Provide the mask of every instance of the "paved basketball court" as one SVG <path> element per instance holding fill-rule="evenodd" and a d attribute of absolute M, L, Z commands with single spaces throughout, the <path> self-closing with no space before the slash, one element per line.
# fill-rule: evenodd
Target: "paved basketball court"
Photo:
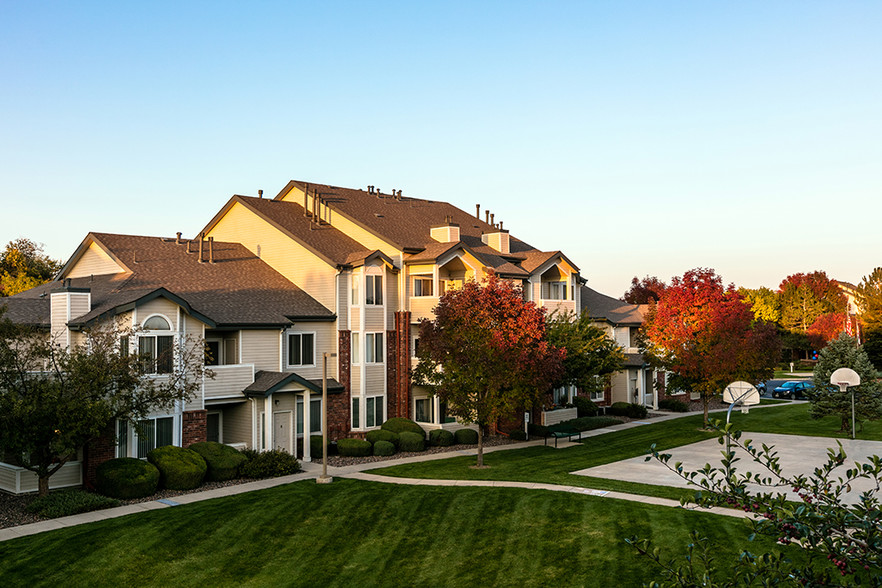
<path fill-rule="evenodd" d="M 826 462 L 828 448 L 838 448 L 836 439 L 774 434 L 744 433 L 741 440 L 751 439 L 755 447 L 761 448 L 762 444 L 773 445 L 778 454 L 782 471 L 786 476 L 801 473 L 808 475 L 817 467 Z M 656 460 L 645 461 L 645 457 L 639 457 L 573 472 L 573 474 L 668 486 L 689 487 L 689 484 Z M 720 445 L 716 438 L 664 451 L 672 454 L 670 466 L 680 460 L 686 470 L 696 471 L 708 463 L 719 467 L 724 445 Z M 882 442 L 855 440 L 840 440 L 848 458 L 843 466 L 834 471 L 834 478 L 844 476 L 847 469 L 854 466 L 855 461 L 866 462 L 869 455 L 882 455 Z M 749 460 L 747 453 L 737 448 L 736 456 L 742 458 L 736 465 L 739 472 L 768 473 L 761 465 Z M 860 492 L 873 489 L 875 485 L 866 480 L 860 480 L 852 485 L 852 492 L 845 496 L 849 502 L 856 501 Z M 796 496 L 789 487 L 774 489 L 770 491 L 785 491 L 794 500 Z"/>

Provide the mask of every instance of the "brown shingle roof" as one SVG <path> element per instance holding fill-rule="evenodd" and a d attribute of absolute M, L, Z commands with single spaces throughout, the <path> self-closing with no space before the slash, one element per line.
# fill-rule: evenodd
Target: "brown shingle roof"
<path fill-rule="evenodd" d="M 637 326 L 643 324 L 643 313 L 640 305 L 630 304 L 600 293 L 586 286 L 581 286 L 581 304 L 583 309 L 588 312 L 590 317 L 598 319 L 603 319 L 615 325 L 632 325 Z"/>
<path fill-rule="evenodd" d="M 91 233 L 87 237 L 126 263 L 132 272 L 71 279 L 71 286 L 91 289 L 92 311 L 71 321 L 73 325 L 82 324 L 143 299 L 159 295 L 176 298 L 199 316 L 218 326 L 279 326 L 290 324 L 292 317 L 302 320 L 333 320 L 333 313 L 239 244 L 219 242 L 213 244 L 213 263 L 208 263 L 208 244 L 204 248 L 205 263 L 199 263 L 198 243 L 190 244 L 190 254 L 186 243 L 179 244 L 173 239 L 100 233 Z M 20 294 L 14 298 L 41 300 L 41 295 L 61 286 L 61 282 L 55 281 Z M 42 313 L 47 325 L 49 310 L 47 295 Z"/>

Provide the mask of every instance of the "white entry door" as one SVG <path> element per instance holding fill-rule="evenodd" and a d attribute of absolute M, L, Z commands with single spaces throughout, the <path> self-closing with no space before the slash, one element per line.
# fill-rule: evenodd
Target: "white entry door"
<path fill-rule="evenodd" d="M 292 411 L 281 411 L 279 412 L 274 412 L 274 449 L 282 449 L 293 455 L 292 446 Z"/>

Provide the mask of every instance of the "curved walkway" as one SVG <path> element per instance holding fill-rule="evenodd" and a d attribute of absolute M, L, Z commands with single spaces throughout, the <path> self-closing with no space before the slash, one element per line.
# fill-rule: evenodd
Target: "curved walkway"
<path fill-rule="evenodd" d="M 120 517 L 147 511 L 171 507 L 283 485 L 299 481 L 318 478 L 321 473 L 321 464 L 303 463 L 304 471 L 293 475 L 262 480 L 178 496 L 173 498 L 122 506 L 7 528 L 0 530 L 0 542 L 16 538 L 97 521 Z M 393 484 L 449 486 L 507 487 L 565 492 L 638 502 L 657 505 L 682 508 L 678 501 L 662 498 L 619 492 L 560 485 L 524 482 L 401 478 L 370 474 L 368 470 L 414 462 L 448 458 L 458 455 L 476 455 L 476 449 L 470 449 L 361 464 L 343 467 L 328 467 L 329 476 Z M 646 421 L 636 421 L 584 432 L 583 438 L 619 431 L 692 415 L 696 413 L 677 413 L 658 416 Z M 542 439 L 528 442 L 484 448 L 485 453 L 515 449 L 544 444 Z M 742 518 L 749 516 L 742 511 L 720 508 L 700 509 L 704 512 Z M 558 444 L 558 450 L 577 445 L 577 443 L 566 442 Z M 761 409 L 776 405 L 764 405 L 750 408 Z"/>

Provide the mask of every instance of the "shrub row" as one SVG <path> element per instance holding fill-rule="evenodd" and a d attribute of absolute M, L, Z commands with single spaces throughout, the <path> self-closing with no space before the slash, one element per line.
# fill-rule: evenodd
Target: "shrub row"
<path fill-rule="evenodd" d="M 116 499 L 78 489 L 69 489 L 54 492 L 42 497 L 38 497 L 27 506 L 27 511 L 46 518 L 56 518 L 118 506 L 120 502 Z"/>
<path fill-rule="evenodd" d="M 366 435 L 365 440 L 357 439 L 341 439 L 337 441 L 337 448 L 340 455 L 349 457 L 382 456 L 393 455 L 396 451 L 409 452 L 417 452 L 424 451 L 427 445 L 444 447 L 456 444 L 476 444 L 478 438 L 477 431 L 470 429 L 460 429 L 454 433 L 441 429 L 434 429 L 429 431 L 427 440 L 426 431 L 418 424 L 412 420 L 400 417 L 394 417 L 383 423 L 380 429 L 369 431 Z"/>
<path fill-rule="evenodd" d="M 611 405 L 607 410 L 607 414 L 615 416 L 622 416 L 639 419 L 646 418 L 648 414 L 648 411 L 645 406 L 636 403 L 616 402 Z"/>
<path fill-rule="evenodd" d="M 675 412 L 689 412 L 689 406 L 684 402 L 677 399 L 664 399 L 659 401 L 659 408 L 663 410 L 669 410 Z"/>

